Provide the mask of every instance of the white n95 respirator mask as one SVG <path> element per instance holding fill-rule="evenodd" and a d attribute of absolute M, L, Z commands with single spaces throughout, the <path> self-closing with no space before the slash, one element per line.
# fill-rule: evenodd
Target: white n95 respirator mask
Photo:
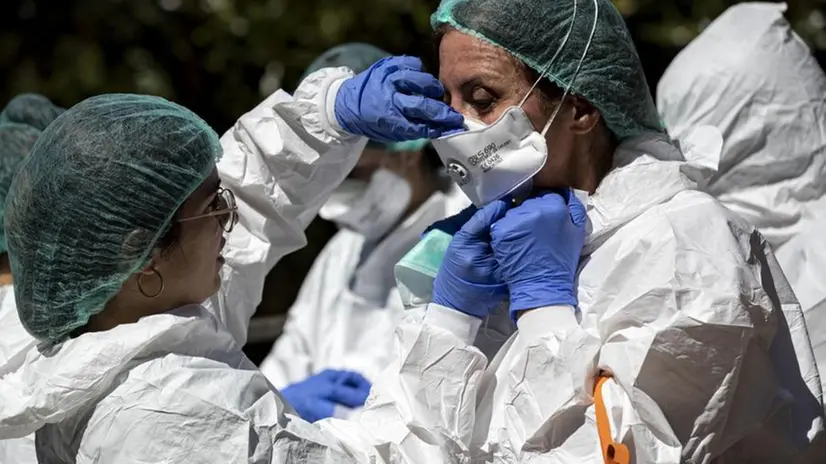
<path fill-rule="evenodd" d="M 548 157 L 546 135 L 570 91 L 593 39 L 597 24 L 599 9 L 598 2 L 594 0 L 594 18 L 589 39 L 585 46 L 574 74 L 566 86 L 559 103 L 541 131 L 537 133 L 522 107 L 532 92 L 544 77 L 567 42 L 572 30 L 577 12 L 577 2 L 574 0 L 574 15 L 565 38 L 542 72 L 523 98 L 519 105 L 508 108 L 493 124 L 487 125 L 469 118 L 465 118 L 466 132 L 450 135 L 431 141 L 451 177 L 476 206 L 480 207 L 511 194 L 519 195 L 531 189 L 532 179 L 544 166 Z M 396 280 L 405 308 L 424 305 L 432 299 L 432 286 L 453 236 L 435 229 L 425 234 L 421 241 L 397 263 L 394 269 Z M 575 192 L 582 202 L 587 205 L 587 193 Z"/>
<path fill-rule="evenodd" d="M 331 221 L 340 216 L 352 208 L 353 204 L 364 194 L 368 186 L 368 182 L 364 180 L 347 178 L 337 187 L 332 192 L 329 198 L 320 209 L 318 214 L 321 218 Z"/>
<path fill-rule="evenodd" d="M 536 131 L 522 107 L 535 88 L 548 72 L 566 44 L 571 33 L 577 13 L 577 1 L 573 0 L 574 9 L 568 32 L 558 48 L 518 106 L 509 107 L 493 124 L 486 127 L 483 123 L 465 118 L 466 132 L 450 135 L 431 141 L 450 175 L 476 207 L 480 207 L 511 194 L 527 193 L 532 187 L 532 179 L 544 166 L 548 157 L 548 149 L 545 137 L 570 91 L 593 39 L 598 19 L 599 4 L 594 0 L 594 17 L 590 35 L 571 80 L 567 84 L 561 99 L 541 132 Z"/>
<path fill-rule="evenodd" d="M 524 111 L 519 107 L 510 107 L 502 114 L 497 121 L 488 126 L 470 119 L 465 119 L 468 131 L 451 135 L 432 141 L 434 147 L 445 166 L 450 177 L 478 208 L 512 193 L 517 193 L 521 188 L 530 189 L 532 179 L 543 167 L 547 161 L 548 153 L 544 135 L 536 131 Z"/>
<path fill-rule="evenodd" d="M 326 220 L 334 222 L 341 227 L 354 231 L 370 241 L 384 237 L 400 220 L 409 206 L 412 194 L 412 188 L 406 179 L 384 168 L 379 168 L 373 174 L 369 182 L 360 187 L 355 184 L 345 186 L 330 199 L 319 211 L 319 216 Z"/>

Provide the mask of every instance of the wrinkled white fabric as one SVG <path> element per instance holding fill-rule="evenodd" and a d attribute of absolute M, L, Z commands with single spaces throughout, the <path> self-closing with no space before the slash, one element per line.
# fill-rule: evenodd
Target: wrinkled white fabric
<path fill-rule="evenodd" d="M 351 170 L 367 141 L 338 134 L 324 118 L 324 108 L 334 101 L 325 94 L 349 74 L 336 70 L 323 70 L 306 78 L 293 98 L 280 91 L 245 116 L 222 139 L 225 153 L 217 167 L 224 183 L 235 192 L 242 218 L 227 240 L 221 292 L 209 304 L 184 307 L 101 332 L 83 334 L 48 350 L 30 349 L 20 367 L 0 377 L 0 448 L 10 439 L 35 433 L 40 462 L 95 463 L 199 463 L 232 462 L 281 463 L 305 462 L 410 463 L 457 461 L 450 444 L 434 444 L 433 437 L 451 436 L 446 426 L 463 423 L 476 399 L 460 393 L 476 386 L 485 357 L 475 347 L 445 346 L 445 351 L 423 353 L 420 382 L 409 383 L 414 389 L 375 394 L 405 396 L 396 403 L 412 409 L 362 412 L 364 423 L 328 419 L 312 425 L 298 418 L 260 371 L 244 355 L 241 348 L 251 313 L 261 297 L 262 279 L 280 256 L 304 244 L 303 230 L 334 187 Z M 410 410 L 425 412 L 441 420 L 414 425 L 405 435 L 385 436 L 384 432 L 407 426 L 394 419 Z M 451 332 L 436 325 L 427 329 L 430 336 L 444 340 L 479 332 L 480 320 L 453 325 L 466 332 Z M 382 434 L 373 433 L 368 424 L 376 424 Z M 450 399 L 443 403 L 433 402 L 434 397 Z M 476 355 L 466 364 L 466 352 Z"/>
<path fill-rule="evenodd" d="M 614 377 L 603 390 L 615 440 L 628 444 L 635 463 L 722 462 L 775 462 L 797 454 L 823 426 L 819 380 L 813 362 L 797 367 L 791 332 L 801 331 L 800 309 L 761 234 L 708 195 L 694 190 L 708 171 L 685 163 L 677 149 L 659 136 L 634 138 L 622 144 L 614 156 L 618 166 L 605 178 L 587 205 L 591 227 L 578 277 L 579 312 L 557 307 L 540 309 L 518 319 L 519 330 L 486 369 L 483 355 L 461 343 L 473 338 L 478 322 L 454 311 L 446 331 L 433 328 L 447 309 L 430 304 L 423 326 L 401 325 L 397 333 L 398 352 L 379 380 L 383 390 L 374 389 L 359 420 L 366 429 L 397 442 L 422 435 L 457 456 L 452 462 L 538 462 L 569 463 L 602 462 L 591 395 L 598 368 L 610 371 Z M 417 392 L 415 398 L 431 406 L 452 401 L 459 405 L 455 415 L 445 416 L 443 410 L 423 408 L 397 392 Z M 441 397 L 418 389 L 423 381 L 442 384 Z M 451 356 L 450 370 L 433 361 Z"/>
<path fill-rule="evenodd" d="M 826 213 L 826 77 L 805 43 L 792 29 L 783 15 L 786 5 L 773 3 L 741 3 L 730 8 L 714 21 L 673 60 L 657 86 L 657 106 L 670 135 L 679 139 L 696 125 L 713 125 L 722 132 L 725 144 L 718 172 L 707 190 L 730 208 L 758 227 L 775 248 L 809 227 L 812 222 Z"/>
<path fill-rule="evenodd" d="M 279 258 L 306 245 L 305 229 L 333 188 L 352 167 L 366 142 L 352 137 L 343 137 L 329 124 L 326 106 L 334 104 L 335 95 L 330 95 L 331 88 L 350 75 L 346 67 L 310 75 L 296 91 L 295 98 L 280 90 L 238 120 L 234 127 L 221 138 L 223 154 L 218 166 L 223 186 L 235 192 L 242 227 L 228 236 L 227 247 L 223 253 L 226 263 L 222 270 L 222 289 L 205 305 L 230 331 L 241 346 L 245 344 L 249 322 L 261 298 L 264 278 Z"/>
<path fill-rule="evenodd" d="M 29 350 L 32 346 L 36 345 L 36 341 L 26 332 L 21 323 L 17 311 L 13 288 L 11 285 L 0 286 L 0 372 L 3 372 L 3 367 L 10 363 L 16 363 L 22 355 Z"/>
<path fill-rule="evenodd" d="M 328 368 L 353 370 L 374 381 L 391 360 L 395 327 L 404 320 L 420 321 L 424 311 L 404 311 L 395 284 L 393 266 L 419 239 L 424 230 L 435 221 L 457 213 L 470 204 L 462 194 L 458 201 L 453 198 L 457 189 L 447 194 L 434 193 L 420 208 L 407 218 L 378 245 L 369 245 L 361 235 L 346 229 L 340 230 L 324 248 L 312 266 L 292 307 L 284 331 L 259 367 L 276 388 L 283 388 Z M 475 345 L 491 357 L 514 331 L 507 310 L 485 321 Z"/>
<path fill-rule="evenodd" d="M 803 308 L 806 328 L 817 351 L 816 359 L 819 367 L 826 367 L 826 315 L 815 308 L 826 296 L 823 226 L 826 215 L 826 77 L 807 46 L 794 32 L 784 16 L 785 4 L 743 3 L 729 8 L 676 57 L 658 84 L 658 108 L 672 136 L 681 138 L 696 125 L 714 125 L 723 133 L 725 142 L 718 173 L 708 190 L 727 206 L 757 226 L 777 252 L 778 260 Z M 809 353 L 798 353 L 805 359 Z"/>
<path fill-rule="evenodd" d="M 791 239 L 776 251 L 778 261 L 790 283 L 802 307 L 806 325 L 811 341 L 819 372 L 826 372 L 826 210 L 823 218 L 813 223 L 809 229 Z M 821 373 L 822 388 L 826 389 L 826 381 Z"/>
<path fill-rule="evenodd" d="M 354 370 L 372 381 L 387 364 L 391 355 L 394 329 L 406 316 L 419 321 L 422 314 L 406 314 L 399 300 L 393 277 L 393 265 L 418 241 L 421 234 L 430 224 L 459 211 L 448 209 L 445 193 L 437 192 L 377 244 L 368 243 L 364 236 L 348 229 L 342 229 L 328 242 L 313 264 L 291 309 L 284 330 L 259 368 L 276 388 L 283 388 L 328 368 Z"/>
<path fill-rule="evenodd" d="M 819 220 L 813 223 L 811 228 L 790 240 L 776 252 L 777 258 L 787 277 L 791 283 L 802 307 L 807 311 L 826 300 L 826 215 Z M 826 325 L 820 324 L 811 324 L 810 331 L 813 339 L 822 334 L 826 337 Z M 820 318 L 826 318 L 824 313 Z M 809 321 L 807 316 L 807 326 Z"/>
<path fill-rule="evenodd" d="M 144 462 L 291 462 L 296 455 L 338 460 L 344 451 L 335 438 L 285 412 L 291 411 L 241 350 L 250 318 L 260 300 L 264 277 L 278 258 L 306 244 L 303 231 L 332 190 L 353 167 L 367 140 L 337 133 L 326 119 L 327 107 L 333 100 L 326 91 L 351 74 L 345 70 L 321 70 L 307 78 L 293 97 L 279 90 L 244 117 L 221 138 L 224 154 L 217 166 L 224 185 L 235 192 L 241 220 L 228 238 L 220 293 L 204 306 L 195 306 L 144 318 L 106 332 L 85 334 L 47 351 L 28 349 L 20 366 L 0 376 L 0 447 L 6 446 L 4 439 L 22 437 L 35 432 L 40 462 L 119 463 Z"/>
<path fill-rule="evenodd" d="M 13 289 L 12 285 L 0 286 L 0 378 L 6 372 L 11 371 L 21 364 L 26 352 L 37 344 L 36 340 L 27 333 L 23 327 L 17 312 Z M 34 445 L 34 435 L 29 435 L 23 438 L 6 440 L 0 443 L 0 463 L 31 464 L 37 463 Z"/>

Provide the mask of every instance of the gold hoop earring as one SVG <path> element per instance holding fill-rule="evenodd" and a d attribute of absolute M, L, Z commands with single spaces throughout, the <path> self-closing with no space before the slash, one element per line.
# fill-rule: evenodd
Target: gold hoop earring
<path fill-rule="evenodd" d="M 152 274 L 157 275 L 160 281 L 160 287 L 157 292 L 153 294 L 149 294 L 145 291 L 143 287 L 143 283 L 142 279 L 149 274 L 140 273 L 137 280 L 137 285 L 140 292 L 143 296 L 149 299 L 153 299 L 158 297 L 162 293 L 164 289 L 164 280 L 162 274 L 153 267 L 150 268 Z"/>

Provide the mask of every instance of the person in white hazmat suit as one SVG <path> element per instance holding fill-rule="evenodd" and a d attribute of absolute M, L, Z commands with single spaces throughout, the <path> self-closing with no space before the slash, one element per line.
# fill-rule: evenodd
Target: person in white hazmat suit
<path fill-rule="evenodd" d="M 328 416 L 347 417 L 367 399 L 367 391 L 363 392 L 361 404 L 339 405 L 314 396 L 319 390 L 306 388 L 306 382 L 314 383 L 330 369 L 357 373 L 365 379 L 362 384 L 368 385 L 389 362 L 392 351 L 394 329 L 402 319 L 421 320 L 421 311 L 406 311 L 395 286 L 393 268 L 397 261 L 415 245 L 426 228 L 434 222 L 457 213 L 470 203 L 462 193 L 451 188 L 448 181 L 441 173 L 441 162 L 426 140 L 368 146 L 352 174 L 319 211 L 320 216 L 339 225 L 340 229 L 325 246 L 314 262 L 289 313 L 284 330 L 260 365 L 261 371 L 295 408 L 303 418 L 311 422 Z M 503 331 L 495 338 L 499 344 L 485 343 L 491 337 L 481 338 L 476 345 L 492 355 L 514 330 L 505 310 L 494 317 Z"/>
<path fill-rule="evenodd" d="M 445 0 L 431 20 L 439 35 L 439 77 L 445 87 L 445 100 L 465 116 L 468 131 L 432 141 L 450 172 L 476 205 L 495 205 L 503 196 L 570 187 L 587 192 L 588 233 L 576 277 L 576 294 L 558 298 L 572 270 L 541 249 L 568 232 L 558 227 L 520 229 L 494 223 L 489 238 L 499 268 L 478 276 L 459 275 L 474 286 L 455 287 L 444 281 L 456 276 L 456 249 L 472 248 L 454 238 L 437 275 L 424 326 L 400 325 L 396 335 L 400 346 L 390 367 L 381 374 L 358 421 L 367 428 L 380 427 L 398 443 L 422 437 L 451 451 L 454 462 L 632 462 L 643 463 L 781 461 L 799 456 L 823 428 L 820 383 L 809 345 L 798 304 L 767 242 L 755 227 L 701 190 L 713 173 L 705 166 L 689 162 L 663 131 L 635 49 L 621 15 L 609 1 Z M 507 282 L 508 302 L 519 329 L 493 360 L 467 347 L 484 317 L 503 296 L 496 280 Z M 390 392 L 416 392 L 423 380 L 451 389 L 452 395 L 417 394 L 429 400 L 427 409 Z M 455 307 L 452 333 L 439 332 L 428 319 L 448 310 Z M 446 355 L 452 359 L 450 371 L 431 365 Z M 377 415 L 380 410 L 397 417 L 404 427 Z M 426 462 L 450 461 L 434 452 Z M 515 242 L 530 242 L 533 246 L 515 251 Z M 472 255 L 457 262 L 487 262 Z M 499 259 L 507 250 L 519 260 Z M 436 405 L 455 404 L 448 414 Z"/>
<path fill-rule="evenodd" d="M 31 94 L 21 94 L 12 99 L 0 113 L 0 366 L 13 361 L 21 354 L 28 350 L 35 340 L 23 329 L 18 317 L 14 298 L 13 283 L 5 240 L 5 230 L 3 224 L 5 200 L 7 196 L 15 173 L 19 165 L 35 144 L 40 134 L 63 110 L 41 95 Z"/>
<path fill-rule="evenodd" d="M 730 8 L 712 23 L 674 59 L 658 84 L 657 106 L 671 136 L 680 140 L 695 127 L 707 125 L 717 128 L 725 138 L 722 154 L 716 162 L 718 171 L 707 187 L 708 191 L 759 229 L 769 242 L 802 307 L 806 328 L 811 339 L 819 372 L 826 370 L 826 243 L 822 228 L 826 220 L 826 76 L 805 43 L 793 30 L 784 16 L 785 4 L 743 3 Z M 799 325 L 798 333 L 803 333 L 803 320 L 790 318 L 788 323 Z M 802 353 L 801 367 L 807 363 L 808 353 Z"/>
<path fill-rule="evenodd" d="M 19 165 L 34 145 L 41 133 L 63 110 L 53 104 L 44 96 L 33 94 L 21 94 L 12 99 L 0 113 L 0 371 L 4 370 L 7 365 L 19 362 L 21 357 L 37 342 L 25 331 L 18 317 L 14 296 L 13 283 L 5 241 L 5 230 L 3 226 L 4 211 L 3 207 L 14 175 Z M 6 441 L 0 448 L 0 463 L 13 462 L 19 464 L 36 463 L 33 434 L 25 437 Z"/>
<path fill-rule="evenodd" d="M 325 247 L 312 266 L 292 307 L 284 331 L 259 367 L 274 387 L 279 389 L 306 420 L 321 419 L 326 402 L 302 395 L 301 382 L 327 369 L 344 369 L 358 372 L 371 381 L 388 364 L 392 351 L 394 329 L 406 314 L 395 286 L 393 268 L 397 261 L 416 244 L 425 228 L 434 222 L 457 213 L 468 205 L 469 201 L 442 173 L 441 162 L 427 139 L 386 144 L 369 142 L 350 175 L 319 211 L 320 216 L 339 225 L 340 230 Z M 309 66 L 306 75 L 324 67 L 345 66 L 359 73 L 389 53 L 367 44 L 349 42 L 326 51 Z M 510 323 L 504 311 L 502 321 L 510 330 Z M 342 407 L 337 407 L 335 413 L 348 412 Z M 512 330 L 500 337 L 505 340 Z"/>
<path fill-rule="evenodd" d="M 214 280 L 218 303 L 202 307 L 196 294 L 166 302 L 182 288 L 166 246 L 148 256 L 178 207 L 158 207 L 175 199 L 183 204 L 175 224 L 194 223 L 210 215 L 228 229 L 233 222 L 229 195 L 205 212 L 196 206 L 216 194 L 217 175 L 199 169 L 195 182 L 164 182 L 140 200 L 115 192 L 105 212 L 93 196 L 93 210 L 80 198 L 113 186 L 140 191 L 133 177 L 159 184 L 150 160 L 106 186 L 79 182 L 71 210 L 23 194 L 49 180 L 49 143 L 40 142 L 15 179 L 7 225 L 33 223 L 9 242 L 20 318 L 45 344 L 17 370 L 0 378 L 0 413 L 0 439 L 37 431 L 41 451 L 57 462 L 148 462 L 162 457 L 172 462 L 326 462 L 600 462 L 612 456 L 640 462 L 775 460 L 797 454 L 822 427 L 818 379 L 806 385 L 794 360 L 795 345 L 786 322 L 787 297 L 773 255 L 757 231 L 709 196 L 696 190 L 709 172 L 686 161 L 663 133 L 623 19 L 608 1 L 544 2 L 445 1 L 432 20 L 440 33 L 440 86 L 432 85 L 412 58 L 388 58 L 349 80 L 333 69 L 308 77 L 293 98 L 280 94 L 243 118 L 223 143 L 222 182 L 235 191 L 241 220 L 230 233 L 221 280 L 205 262 L 197 278 Z M 294 416 L 239 349 L 256 296 L 265 273 L 285 243 L 301 246 L 301 230 L 331 188 L 347 174 L 364 145 L 345 132 L 372 138 L 446 138 L 432 142 L 455 177 L 480 209 L 446 222 L 457 228 L 438 273 L 423 323 L 400 323 L 392 362 L 376 381 L 363 411 L 351 421 L 326 419 L 310 425 Z M 30 219 L 38 206 L 70 215 L 76 231 L 80 217 L 113 250 L 114 260 L 99 246 L 67 255 L 69 247 L 46 247 L 50 261 L 38 260 L 36 241 L 52 242 L 59 219 Z M 472 343 L 484 317 L 506 299 L 520 329 L 490 363 Z M 95 131 L 103 109 L 106 122 L 119 121 L 123 107 L 100 99 L 82 103 L 56 121 L 43 136 L 70 137 L 60 122 L 82 124 L 70 133 L 122 135 L 123 131 Z M 162 131 L 184 137 L 182 158 L 203 156 L 208 130 L 199 127 L 196 139 L 183 131 Z M 127 118 L 122 127 L 136 128 L 150 154 L 175 146 Z M 81 266 L 83 287 L 69 286 L 61 265 L 92 260 L 108 268 Z M 85 163 L 95 156 L 68 157 L 85 168 L 108 166 L 112 172 L 91 171 L 95 179 L 115 179 L 120 164 Z M 119 297 L 152 306 L 151 315 L 123 317 Z M 189 193 L 161 194 L 171 186 L 201 184 L 214 182 L 184 203 Z M 199 240 L 217 256 L 221 247 L 220 234 L 201 225 L 209 239 Z M 463 121 L 436 100 L 441 94 L 465 115 L 468 132 L 455 127 Z M 567 186 L 592 193 L 584 211 Z M 139 118 L 166 118 L 167 112 L 139 108 Z M 174 240 L 171 254 L 193 242 L 190 236 Z M 135 103 L 175 108 L 179 107 L 143 97 Z M 504 199 L 511 194 L 528 198 L 513 208 Z M 189 112 L 163 123 L 193 122 Z M 76 248 L 69 228 L 57 227 Z M 66 181 L 80 177 L 76 169 L 67 172 Z"/>
<path fill-rule="evenodd" d="M 401 57 L 382 60 L 355 78 L 345 68 L 325 69 L 308 76 L 293 96 L 278 91 L 245 116 L 220 141 L 204 122 L 186 109 L 157 97 L 117 94 L 89 98 L 69 110 L 46 129 L 14 178 L 6 208 L 7 236 L 20 322 L 38 342 L 16 366 L 5 366 L 0 378 L 0 446 L 34 431 L 39 462 L 120 463 L 153 462 L 434 462 L 459 459 L 450 443 L 432 439 L 448 431 L 441 422 L 432 422 L 428 432 L 417 424 L 400 436 L 404 411 L 387 406 L 363 412 L 358 423 L 327 419 L 312 425 L 301 420 L 240 350 L 266 274 L 278 256 L 302 244 L 301 230 L 356 161 L 368 138 L 383 140 L 429 138 L 461 130 L 462 116 L 434 98 L 444 91 L 436 79 L 422 72 L 419 59 Z M 433 403 L 432 398 L 456 398 L 458 383 L 433 381 L 470 360 L 465 372 L 478 372 L 477 348 L 461 344 L 425 353 L 421 382 L 410 392 L 390 390 L 380 397 L 400 395 L 396 403 L 451 421 L 473 411 L 459 403 L 475 402 L 474 398 Z M 570 261 L 577 261 L 584 233 L 584 208 L 577 202 L 576 225 L 563 205 L 554 217 L 531 215 L 508 220 L 510 227 L 564 227 L 570 234 L 555 241 Z M 466 335 L 461 312 L 435 308 L 419 326 L 442 341 Z M 496 217 L 483 211 L 463 237 L 469 247 L 482 242 Z M 466 275 L 486 270 L 456 253 L 454 271 Z M 328 390 L 331 398 L 348 395 L 344 384 Z M 459 279 L 443 278 L 457 289 L 466 283 Z M 560 293 L 574 293 L 572 281 Z M 382 96 L 374 101 L 361 96 Z"/>
<path fill-rule="evenodd" d="M 260 298 L 263 279 L 279 257 L 305 244 L 302 231 L 332 190 L 353 167 L 369 138 L 386 142 L 431 138 L 461 127 L 462 117 L 435 98 L 443 92 L 436 78 L 421 72 L 421 62 L 414 58 L 384 60 L 355 78 L 347 68 L 323 69 L 307 77 L 293 96 L 279 90 L 242 118 L 220 141 L 206 124 L 186 109 L 157 97 L 115 94 L 90 98 L 67 111 L 45 130 L 29 157 L 24 160 L 12 184 L 6 210 L 7 240 L 20 322 L 39 343 L 0 372 L 0 446 L 35 432 L 39 462 L 291 462 L 299 457 L 313 462 L 378 459 L 382 450 L 372 447 L 348 448 L 343 439 L 301 420 L 242 352 L 250 318 Z M 324 386 L 331 401 L 350 396 L 346 377 L 341 384 Z M 380 100 L 362 99 L 363 95 L 381 96 Z"/>

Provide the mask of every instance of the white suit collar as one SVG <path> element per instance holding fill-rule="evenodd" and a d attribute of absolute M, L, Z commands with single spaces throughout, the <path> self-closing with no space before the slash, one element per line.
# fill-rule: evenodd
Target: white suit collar
<path fill-rule="evenodd" d="M 678 148 L 665 134 L 651 133 L 623 141 L 614 153 L 614 168 L 603 180 L 588 202 L 589 230 L 584 253 L 588 255 L 615 231 L 647 210 L 669 200 L 681 191 L 702 188 L 714 172 L 710 167 L 687 162 Z"/>

